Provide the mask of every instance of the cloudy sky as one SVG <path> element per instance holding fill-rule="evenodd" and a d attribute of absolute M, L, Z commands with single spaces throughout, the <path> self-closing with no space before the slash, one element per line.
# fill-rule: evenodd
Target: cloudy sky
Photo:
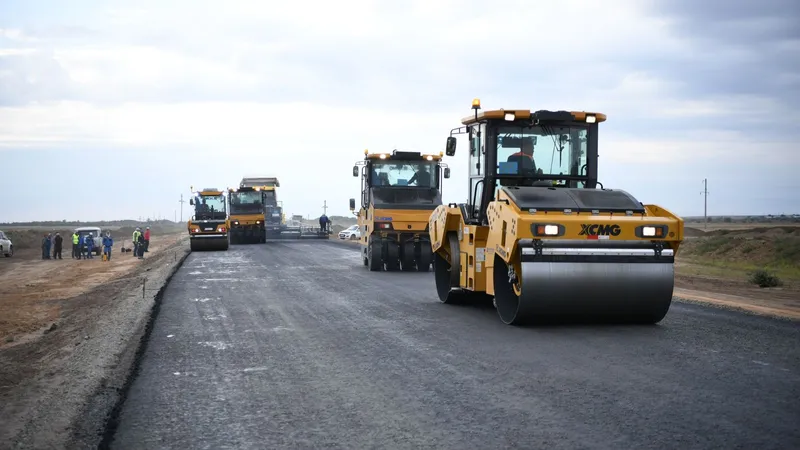
<path fill-rule="evenodd" d="M 626 189 L 644 202 L 660 204 L 682 215 L 703 215 L 702 179 L 709 178 L 709 214 L 800 213 L 800 4 L 795 0 L 734 0 L 492 1 L 469 0 L 306 2 L 174 0 L 106 1 L 0 0 L 0 188 L 4 194 L 0 222 L 57 219 L 112 219 L 159 215 L 172 220 L 190 186 L 233 186 L 245 175 L 276 175 L 283 184 L 279 196 L 289 213 L 317 216 L 326 200 L 332 214 L 348 214 L 348 198 L 358 196 L 359 183 L 350 170 L 365 150 L 407 149 L 433 153 L 443 150 L 445 138 L 478 96 L 485 108 L 600 110 L 610 117 L 601 127 L 599 180 L 607 187 Z M 445 202 L 466 199 L 466 154 L 448 160 L 453 172 L 444 189 Z"/>

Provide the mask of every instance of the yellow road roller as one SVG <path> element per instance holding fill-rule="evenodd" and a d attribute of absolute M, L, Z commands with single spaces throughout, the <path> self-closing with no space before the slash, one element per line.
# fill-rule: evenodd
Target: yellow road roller
<path fill-rule="evenodd" d="M 226 198 L 223 191 L 216 188 L 206 188 L 200 191 L 189 188 L 193 191 L 190 200 L 190 204 L 194 209 L 194 213 L 187 223 L 190 239 L 190 247 L 192 251 L 213 250 L 228 250 L 230 243 L 230 222 L 226 205 Z"/>
<path fill-rule="evenodd" d="M 441 160 L 444 154 L 425 154 L 418 152 L 394 150 L 390 153 L 370 153 L 366 149 L 364 160 L 356 163 L 352 172 L 354 177 L 361 177 L 361 201 L 357 215 L 359 228 L 361 232 L 360 243 L 363 264 L 371 271 L 395 270 L 429 272 L 432 261 L 431 245 L 427 227 L 431 211 L 442 204 L 441 191 L 444 178 L 449 178 L 450 170 Z M 353 197 L 350 201 L 350 209 L 355 213 L 356 201 Z"/>
<path fill-rule="evenodd" d="M 429 222 L 436 287 L 440 301 L 447 304 L 491 300 L 502 322 L 512 325 L 559 321 L 635 323 L 658 323 L 670 309 L 674 284 L 674 260 L 683 238 L 684 220 L 662 207 L 644 204 L 624 190 L 605 188 L 598 180 L 598 125 L 606 120 L 605 114 L 573 111 L 481 110 L 480 99 L 473 100 L 474 113 L 460 121 L 463 126 L 452 129 L 444 152 L 449 156 L 455 155 L 457 133 L 469 136 L 469 195 L 467 203 L 441 205 L 431 214 Z"/>

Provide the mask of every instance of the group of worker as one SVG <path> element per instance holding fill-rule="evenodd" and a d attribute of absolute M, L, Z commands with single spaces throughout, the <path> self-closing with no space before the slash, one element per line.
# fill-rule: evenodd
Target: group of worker
<path fill-rule="evenodd" d="M 93 259 L 94 257 L 95 236 L 91 233 L 85 234 L 81 234 L 76 231 L 72 236 L 72 259 Z M 110 231 L 106 231 L 102 239 L 102 253 L 104 261 L 110 261 L 112 253 L 113 239 L 111 236 Z"/>
<path fill-rule="evenodd" d="M 76 231 L 71 235 L 72 243 L 72 259 L 94 259 L 93 255 L 95 250 L 95 237 L 91 232 L 86 234 L 81 234 Z M 59 232 L 45 234 L 41 242 L 42 252 L 42 259 L 62 259 L 62 255 L 63 239 Z M 143 260 L 144 253 L 149 251 L 150 233 L 150 227 L 146 227 L 146 231 L 142 232 L 141 228 L 137 227 L 133 234 L 132 238 L 134 246 L 133 256 Z M 112 256 L 112 250 L 114 241 L 111 235 L 110 231 L 106 231 L 102 239 L 102 253 L 104 261 L 110 261 Z"/>
<path fill-rule="evenodd" d="M 140 227 L 137 227 L 133 233 L 132 237 L 132 241 L 134 246 L 133 256 L 143 260 L 144 256 L 144 252 L 149 252 L 150 232 L 150 227 L 146 227 L 146 231 L 142 232 Z"/>
<path fill-rule="evenodd" d="M 62 251 L 63 239 L 57 231 L 54 236 L 52 233 L 45 234 L 42 240 L 42 259 L 58 259 L 62 259 L 61 255 Z M 51 247 L 52 249 L 52 258 L 51 257 Z"/>

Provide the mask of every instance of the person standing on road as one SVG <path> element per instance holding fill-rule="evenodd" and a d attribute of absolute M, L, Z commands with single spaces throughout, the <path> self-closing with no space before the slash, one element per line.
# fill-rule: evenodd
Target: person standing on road
<path fill-rule="evenodd" d="M 82 259 L 83 253 L 83 249 L 85 242 L 85 235 L 79 235 L 78 241 L 78 245 L 76 257 L 78 260 Z"/>
<path fill-rule="evenodd" d="M 63 238 L 61 237 L 59 232 L 55 232 L 54 244 L 53 259 L 57 259 L 61 260 L 62 258 L 62 252 Z"/>
<path fill-rule="evenodd" d="M 112 255 L 113 239 L 110 234 L 110 231 L 107 231 L 105 236 L 103 239 L 103 253 L 106 257 L 106 261 L 110 261 Z"/>
<path fill-rule="evenodd" d="M 75 259 L 80 259 L 79 256 L 79 251 L 80 247 L 79 244 L 80 240 L 79 235 L 76 230 L 72 236 L 72 258 Z"/>
<path fill-rule="evenodd" d="M 144 234 L 144 252 L 149 252 L 150 232 L 150 227 L 146 227 L 146 230 Z"/>
<path fill-rule="evenodd" d="M 330 221 L 326 214 L 322 213 L 324 214 L 320 216 L 319 220 L 320 228 L 322 232 L 327 232 Z"/>

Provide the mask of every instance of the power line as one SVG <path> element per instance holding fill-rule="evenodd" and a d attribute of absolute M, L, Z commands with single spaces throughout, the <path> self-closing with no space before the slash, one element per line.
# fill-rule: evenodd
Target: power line
<path fill-rule="evenodd" d="M 707 179 L 704 179 L 703 182 L 704 185 L 704 189 L 701 193 L 701 195 L 704 195 L 704 229 L 707 229 L 708 218 L 707 213 L 707 206 L 708 188 Z"/>
<path fill-rule="evenodd" d="M 179 202 L 181 205 L 180 209 L 181 215 L 180 213 L 181 221 L 182 222 L 183 220 L 183 203 L 185 203 L 185 200 L 183 200 L 183 195 L 181 194 Z"/>

